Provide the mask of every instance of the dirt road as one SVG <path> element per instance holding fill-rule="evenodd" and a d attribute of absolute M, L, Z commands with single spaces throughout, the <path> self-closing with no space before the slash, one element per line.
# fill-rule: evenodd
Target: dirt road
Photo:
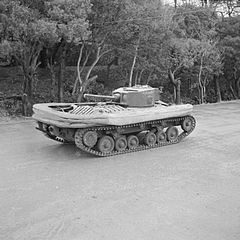
<path fill-rule="evenodd" d="M 182 142 L 177 145 L 167 146 L 163 148 L 106 158 L 98 158 L 84 154 L 73 146 L 59 144 L 47 139 L 39 132 L 34 129 L 35 125 L 34 121 L 10 122 L 0 122 L 0 239 L 53 240 L 86 240 L 142 240 L 155 239 L 174 240 L 240 240 L 240 101 L 236 102 L 199 106 L 195 106 L 194 115 L 197 120 L 197 126 L 194 132 Z"/>

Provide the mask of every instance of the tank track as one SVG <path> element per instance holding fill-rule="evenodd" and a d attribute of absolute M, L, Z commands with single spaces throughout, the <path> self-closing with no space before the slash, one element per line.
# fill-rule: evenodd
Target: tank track
<path fill-rule="evenodd" d="M 75 145 L 83 151 L 92 154 L 96 156 L 104 157 L 122 154 L 140 151 L 147 150 L 153 148 L 163 147 L 164 146 L 178 143 L 181 141 L 191 133 L 194 129 L 196 125 L 196 121 L 194 117 L 193 117 L 189 115 L 188 116 L 173 118 L 164 119 L 151 121 L 132 124 L 121 126 L 104 126 L 92 127 L 84 129 L 78 129 L 78 131 L 76 131 L 75 138 Z M 183 130 L 183 132 L 179 134 L 177 138 L 174 140 L 161 142 L 157 143 L 152 146 L 150 146 L 140 143 L 140 145 L 134 149 L 130 149 L 126 148 L 126 149 L 122 151 L 118 151 L 114 150 L 108 153 L 104 153 L 100 151 L 95 148 L 88 147 L 84 144 L 83 139 L 84 134 L 88 131 L 111 131 L 123 128 L 129 128 L 147 124 L 156 125 L 154 124 L 162 125 L 166 125 L 166 127 L 173 126 L 182 126 L 179 123 L 183 122 L 185 118 L 190 118 L 192 122 L 192 125 L 190 130 L 186 131 Z"/>

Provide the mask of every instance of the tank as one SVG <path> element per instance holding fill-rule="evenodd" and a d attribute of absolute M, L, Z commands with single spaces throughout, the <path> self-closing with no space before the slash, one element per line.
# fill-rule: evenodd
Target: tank
<path fill-rule="evenodd" d="M 196 122 L 193 116 L 191 115 L 193 108 L 191 104 L 173 105 L 166 104 L 160 100 L 161 91 L 157 88 L 153 88 L 147 85 L 143 86 L 123 87 L 113 91 L 111 96 L 87 94 L 84 95 L 86 102 L 80 103 L 49 103 L 35 104 L 33 107 L 33 117 L 38 123 L 37 129 L 44 133 L 48 138 L 65 143 L 73 143 L 80 149 L 85 152 L 98 156 L 108 156 L 127 153 L 155 148 L 178 143 L 190 134 L 195 128 Z"/>

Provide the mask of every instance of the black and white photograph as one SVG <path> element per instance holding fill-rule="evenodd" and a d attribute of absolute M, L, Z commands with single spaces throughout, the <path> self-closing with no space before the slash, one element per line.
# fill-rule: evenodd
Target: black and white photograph
<path fill-rule="evenodd" d="M 0 240 L 240 240 L 240 0 L 0 0 Z"/>

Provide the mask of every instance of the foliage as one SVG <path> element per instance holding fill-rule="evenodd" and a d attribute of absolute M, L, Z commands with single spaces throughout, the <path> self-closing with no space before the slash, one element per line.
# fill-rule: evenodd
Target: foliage
<path fill-rule="evenodd" d="M 48 13 L 49 18 L 56 23 L 57 27 L 57 33 L 59 38 L 62 38 L 69 43 L 80 44 L 82 40 L 87 39 L 90 33 L 88 30 L 88 23 L 86 20 L 87 16 L 87 12 L 91 2 L 84 0 L 66 0 L 64 1 L 52 1 L 47 4 L 49 8 Z"/>
<path fill-rule="evenodd" d="M 223 58 L 224 69 L 223 71 L 225 79 L 227 80 L 228 86 L 234 98 L 240 98 L 240 16 L 235 17 L 223 20 L 225 21 L 219 22 L 217 29 L 220 40 L 219 47 L 223 49 L 224 51 L 224 60 Z"/>
<path fill-rule="evenodd" d="M 0 45 L 0 61 L 1 65 L 9 65 L 11 60 L 11 48 L 10 44 L 7 40 L 3 40 L 1 44 Z"/>
<path fill-rule="evenodd" d="M 240 98 L 240 20 L 237 14 L 235 1 L 214 1 L 214 3 L 224 3 L 228 10 L 228 18 L 224 12 L 223 19 L 218 15 L 219 8 L 209 7 L 202 7 L 186 4 L 177 7 L 165 6 L 158 0 L 143 1 L 129 0 L 4 0 L 0 2 L 0 57 L 1 65 L 9 65 L 14 58 L 22 68 L 23 75 L 22 84 L 23 88 L 22 93 L 27 94 L 30 103 L 39 95 L 38 84 L 38 67 L 41 60 L 46 61 L 52 79 L 48 85 L 53 101 L 58 94 L 58 100 L 62 101 L 67 91 L 69 98 L 74 98 L 78 95 L 79 101 L 84 91 L 99 92 L 108 91 L 112 87 L 121 85 L 144 84 L 150 84 L 155 87 L 164 86 L 167 98 L 171 101 L 176 100 L 190 102 L 194 98 L 201 103 L 207 101 L 221 100 L 221 96 L 225 98 Z M 66 62 L 77 62 L 77 77 L 74 83 L 69 84 L 66 75 Z M 105 79 L 99 76 L 103 73 L 96 71 L 96 66 L 103 65 Z M 77 56 L 75 61 L 69 61 L 73 56 Z M 45 55 L 40 59 L 39 55 L 44 51 Z"/>
<path fill-rule="evenodd" d="M 29 107 L 32 100 L 34 82 L 36 79 L 36 70 L 39 64 L 38 61 L 38 57 L 42 48 L 44 44 L 52 39 L 57 40 L 56 29 L 56 24 L 43 18 L 38 10 L 29 8 L 18 1 L 9 0 L 11 1 L 2 0 L 1 5 L 1 18 L 3 19 L 1 29 L 1 44 L 5 44 L 5 46 L 7 42 L 10 48 L 9 53 L 14 56 L 17 61 L 21 66 L 24 74 L 23 85 L 23 94 L 27 95 L 27 103 Z M 26 114 L 31 114 L 31 108 L 25 110 Z"/>
<path fill-rule="evenodd" d="M 213 0 L 215 1 L 211 1 L 212 8 L 213 7 L 216 11 L 216 12 L 222 16 L 222 18 L 230 17 L 234 17 L 238 16 L 240 12 L 239 13 L 240 9 L 239 0 Z"/>

